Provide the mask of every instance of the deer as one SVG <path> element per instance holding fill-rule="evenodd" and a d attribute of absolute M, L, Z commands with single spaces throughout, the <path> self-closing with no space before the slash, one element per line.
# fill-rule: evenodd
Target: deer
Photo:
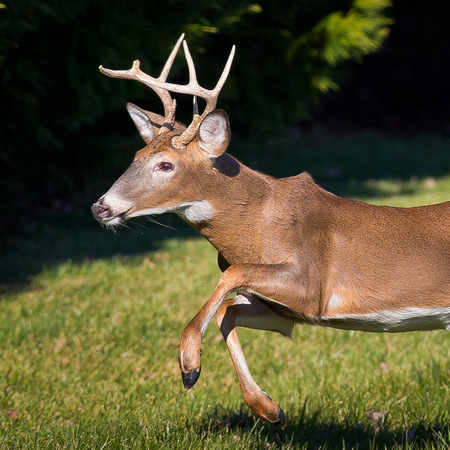
<path fill-rule="evenodd" d="M 209 323 L 214 317 L 226 343 L 240 386 L 244 402 L 257 416 L 281 429 L 286 427 L 286 416 L 277 403 L 258 386 L 249 369 L 237 333 L 237 327 L 267 330 L 291 337 L 296 324 L 304 324 L 370 332 L 402 332 L 420 330 L 450 329 L 450 201 L 433 205 L 405 208 L 374 205 L 337 196 L 320 187 L 307 172 L 285 178 L 275 178 L 249 168 L 227 152 L 231 137 L 228 114 L 216 108 L 218 96 L 229 74 L 235 51 L 234 45 L 215 89 L 209 90 L 199 85 L 193 60 L 183 34 L 176 43 L 158 78 L 151 77 L 140 69 L 140 63 L 137 59 L 129 70 L 113 70 L 99 67 L 101 72 L 110 77 L 137 81 L 152 89 L 163 102 L 164 116 L 148 111 L 128 102 L 126 107 L 145 144 L 126 171 L 91 208 L 94 217 L 102 224 L 113 229 L 133 217 L 171 212 L 177 214 L 211 243 L 217 251 L 221 275 L 212 294 L 182 332 L 178 356 L 183 386 L 189 390 L 197 383 L 201 370 L 202 338 Z M 190 79 L 186 85 L 169 83 L 167 78 L 182 41 Z M 193 95 L 194 110 L 192 123 L 188 127 L 175 120 L 176 103 L 171 94 Z M 206 100 L 204 111 L 199 113 L 197 97 Z"/>

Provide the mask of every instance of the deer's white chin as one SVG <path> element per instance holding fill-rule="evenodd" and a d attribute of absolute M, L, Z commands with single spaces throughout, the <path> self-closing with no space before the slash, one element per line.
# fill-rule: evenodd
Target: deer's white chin
<path fill-rule="evenodd" d="M 119 214 L 111 216 L 107 218 L 99 218 L 97 219 L 101 224 L 109 229 L 115 230 L 116 228 L 120 226 L 125 222 L 128 217 L 127 217 L 126 213 L 121 213 L 123 214 Z"/>
<path fill-rule="evenodd" d="M 136 217 L 146 215 L 159 215 L 168 212 L 172 212 L 177 214 L 182 218 L 189 223 L 195 224 L 204 222 L 210 219 L 214 214 L 215 210 L 209 202 L 205 201 L 193 201 L 191 202 L 185 202 L 178 205 L 144 209 L 145 210 L 137 210 L 128 215 L 128 217 Z"/>
<path fill-rule="evenodd" d="M 205 200 L 184 202 L 176 205 L 168 205 L 150 208 L 141 209 L 137 209 L 134 204 L 115 195 L 106 193 L 101 200 L 114 214 L 110 217 L 101 221 L 108 226 L 115 226 L 119 225 L 126 220 L 130 218 L 148 215 L 157 215 L 169 212 L 173 212 L 177 214 L 189 223 L 194 224 L 205 222 L 214 216 L 215 211 L 213 207 L 209 202 Z"/>
<path fill-rule="evenodd" d="M 124 220 L 122 216 L 120 215 L 121 216 L 117 216 L 107 219 L 105 219 L 101 222 L 104 224 L 108 226 L 116 226 L 121 224 Z"/>

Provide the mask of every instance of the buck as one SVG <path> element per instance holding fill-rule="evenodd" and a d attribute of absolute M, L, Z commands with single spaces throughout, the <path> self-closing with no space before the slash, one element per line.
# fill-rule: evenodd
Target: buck
<path fill-rule="evenodd" d="M 184 388 L 191 389 L 198 380 L 201 368 L 202 336 L 214 316 L 227 345 L 240 385 L 245 403 L 261 418 L 281 428 L 286 426 L 284 412 L 255 382 L 248 368 L 236 331 L 238 326 L 277 332 L 290 336 L 296 323 L 375 332 L 395 332 L 417 330 L 450 329 L 450 202 L 422 207 L 404 208 L 377 206 L 341 198 L 319 187 L 307 173 L 279 180 L 250 169 L 226 153 L 230 140 L 229 119 L 224 111 L 215 109 L 219 93 L 228 75 L 234 54 L 233 48 L 218 83 L 212 91 L 198 85 L 193 61 L 182 34 L 157 79 L 141 72 L 139 60 L 128 70 L 111 70 L 100 67 L 101 72 L 111 77 L 136 80 L 151 88 L 164 103 L 164 117 L 127 103 L 127 109 L 146 145 L 137 153 L 130 167 L 91 208 L 95 218 L 107 226 L 115 227 L 132 217 L 174 212 L 202 234 L 218 251 L 218 264 L 223 274 L 210 297 L 182 332 L 179 349 L 179 362 Z M 187 127 L 175 121 L 175 102 L 170 93 L 194 95 L 194 114 L 192 123 Z M 168 74 L 182 41 L 189 70 L 189 84 L 178 85 L 167 82 Z M 199 115 L 197 97 L 207 100 L 204 112 Z"/>

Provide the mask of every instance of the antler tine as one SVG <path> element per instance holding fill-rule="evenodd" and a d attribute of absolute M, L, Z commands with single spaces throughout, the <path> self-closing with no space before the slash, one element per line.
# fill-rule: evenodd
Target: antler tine
<path fill-rule="evenodd" d="M 188 85 L 199 87 L 197 80 L 195 66 L 191 55 L 186 41 L 183 41 L 183 47 L 189 71 L 189 83 Z"/>
<path fill-rule="evenodd" d="M 189 81 L 188 86 L 193 86 L 200 87 L 198 84 L 196 74 L 195 66 L 186 41 L 183 41 L 183 47 L 189 71 Z M 198 106 L 197 97 L 194 93 L 193 98 L 193 112 L 194 118 L 199 115 L 198 110 Z"/>
<path fill-rule="evenodd" d="M 185 34 L 183 33 L 178 40 L 173 49 L 167 60 L 161 73 L 157 80 L 160 81 L 165 82 L 170 71 L 174 60 L 178 52 L 180 46 L 183 41 Z"/>
<path fill-rule="evenodd" d="M 235 53 L 235 49 L 236 47 L 234 44 L 229 55 L 228 59 L 221 76 L 214 89 L 213 92 L 218 94 L 222 88 L 229 74 L 234 57 Z"/>

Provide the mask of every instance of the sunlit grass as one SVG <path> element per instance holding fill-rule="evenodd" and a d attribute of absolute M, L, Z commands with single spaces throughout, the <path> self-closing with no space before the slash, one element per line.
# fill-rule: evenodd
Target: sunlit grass
<path fill-rule="evenodd" d="M 373 192 L 372 196 L 366 194 L 355 198 L 372 203 L 382 205 L 388 204 L 392 206 L 406 207 L 415 206 L 420 206 L 448 201 L 450 198 L 450 176 L 437 178 L 431 177 L 421 178 L 413 177 L 407 180 L 370 180 L 366 182 L 364 187 L 367 192 Z"/>
<path fill-rule="evenodd" d="M 75 215 L 36 225 L 22 240 L 14 240 L 2 259 L 3 293 L 0 304 L 0 448 L 181 448 L 259 449 L 264 448 L 450 448 L 450 334 L 444 331 L 395 334 L 374 334 L 309 327 L 297 327 L 293 341 L 271 333 L 243 329 L 239 331 L 244 351 L 255 379 L 286 412 L 289 425 L 283 433 L 256 419 L 242 401 L 238 383 L 226 347 L 213 322 L 205 333 L 202 376 L 191 393 L 182 388 L 177 359 L 180 332 L 211 293 L 219 277 L 214 249 L 204 240 L 188 234 L 178 222 L 173 223 L 179 232 L 150 225 L 120 231 L 116 235 L 98 227 L 90 217 Z M 358 180 L 359 198 L 383 205 L 408 206 L 450 200 L 450 176 L 429 174 L 413 177 Z"/>

